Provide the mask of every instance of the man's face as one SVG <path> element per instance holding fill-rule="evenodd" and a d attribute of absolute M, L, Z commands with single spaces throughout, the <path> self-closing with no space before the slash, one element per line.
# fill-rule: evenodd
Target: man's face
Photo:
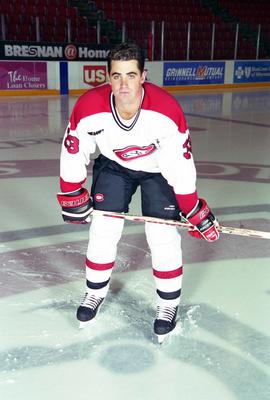
<path fill-rule="evenodd" d="M 111 64 L 111 70 L 109 76 L 109 81 L 111 85 L 113 94 L 114 94 L 116 101 L 119 105 L 124 105 L 133 104 L 137 100 L 141 98 L 141 93 L 142 85 L 145 80 L 145 72 L 141 73 L 138 67 L 137 60 L 122 61 L 118 60 L 113 60 Z"/>

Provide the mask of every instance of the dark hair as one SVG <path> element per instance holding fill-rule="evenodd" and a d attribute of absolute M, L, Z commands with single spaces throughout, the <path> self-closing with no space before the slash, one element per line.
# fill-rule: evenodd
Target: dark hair
<path fill-rule="evenodd" d="M 145 63 L 144 55 L 143 51 L 137 45 L 133 43 L 129 43 L 125 42 L 118 45 L 109 52 L 108 59 L 108 71 L 110 74 L 111 68 L 111 62 L 114 61 L 120 60 L 122 61 L 137 60 L 138 64 L 138 68 L 142 74 L 144 70 L 144 61 Z"/>

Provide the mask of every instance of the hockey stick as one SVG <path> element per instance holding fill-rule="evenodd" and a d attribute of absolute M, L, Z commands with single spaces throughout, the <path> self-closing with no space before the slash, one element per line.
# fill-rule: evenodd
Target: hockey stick
<path fill-rule="evenodd" d="M 92 215 L 100 215 L 117 218 L 124 219 L 137 222 L 147 222 L 163 224 L 171 225 L 180 227 L 188 229 L 191 225 L 187 223 L 179 221 L 162 219 L 153 217 L 132 215 L 106 211 L 94 210 Z M 266 239 L 270 239 L 270 232 L 267 232 L 247 229 L 234 227 L 219 226 L 218 230 L 222 233 L 227 234 L 243 236 L 258 238 Z"/>

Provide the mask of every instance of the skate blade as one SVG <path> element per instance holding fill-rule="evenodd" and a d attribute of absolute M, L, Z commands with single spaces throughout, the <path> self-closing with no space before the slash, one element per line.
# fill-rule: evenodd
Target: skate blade
<path fill-rule="evenodd" d="M 86 322 L 82 321 L 79 321 L 79 329 L 85 329 L 90 323 L 90 321 L 84 321 Z"/>
<path fill-rule="evenodd" d="M 170 335 L 170 331 L 169 333 L 161 335 L 157 335 L 158 343 L 161 344 L 165 341 L 167 340 Z"/>

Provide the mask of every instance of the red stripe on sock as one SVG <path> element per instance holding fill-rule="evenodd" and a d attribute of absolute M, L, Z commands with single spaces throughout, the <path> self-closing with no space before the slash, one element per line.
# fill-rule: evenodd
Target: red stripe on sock
<path fill-rule="evenodd" d="M 177 277 L 182 275 L 183 273 L 183 268 L 181 265 L 181 267 L 174 270 L 166 271 L 159 271 L 153 268 L 153 273 L 156 278 L 165 279 L 169 279 Z"/>
<path fill-rule="evenodd" d="M 91 262 L 90 260 L 86 258 L 86 266 L 91 269 L 95 270 L 104 271 L 102 270 L 107 270 L 113 268 L 114 264 L 114 262 L 107 263 L 103 263 L 105 264 Z"/>

